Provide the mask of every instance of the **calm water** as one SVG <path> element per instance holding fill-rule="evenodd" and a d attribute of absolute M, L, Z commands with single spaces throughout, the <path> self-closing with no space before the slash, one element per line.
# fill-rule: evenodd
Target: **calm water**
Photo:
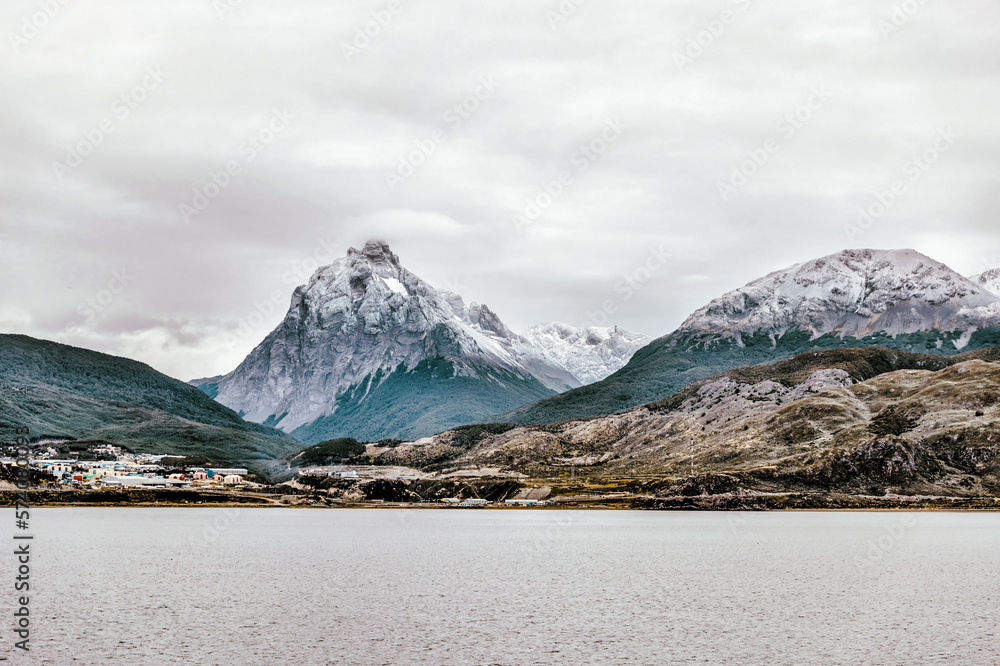
<path fill-rule="evenodd" d="M 221 509 L 76 509 L 35 510 L 32 613 L 35 625 L 30 656 L 13 652 L 8 629 L 2 654 L 9 662 L 40 664 L 701 664 L 1000 664 L 997 622 L 1000 616 L 1000 514 L 767 513 L 763 514 L 454 510 L 248 510 L 227 516 Z M 5 583 L 4 612 L 9 618 L 14 594 Z M 13 580 L 13 556 L 8 554 L 7 575 Z"/>

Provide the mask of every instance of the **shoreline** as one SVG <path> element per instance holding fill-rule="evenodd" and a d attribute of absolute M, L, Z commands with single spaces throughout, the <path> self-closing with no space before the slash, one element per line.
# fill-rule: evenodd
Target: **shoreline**
<path fill-rule="evenodd" d="M 880 497 L 831 493 L 775 493 L 746 496 L 736 493 L 709 495 L 663 497 L 641 496 L 604 498 L 590 497 L 583 501 L 557 498 L 549 505 L 532 507 L 495 504 L 483 507 L 460 507 L 429 500 L 419 502 L 335 499 L 313 494 L 278 494 L 157 489 L 89 491 L 69 490 L 36 490 L 27 492 L 30 508 L 82 507 L 211 508 L 227 507 L 258 508 L 413 510 L 558 511 L 624 511 L 895 511 L 1000 512 L 1000 497 L 980 497 L 950 498 L 938 496 L 908 496 Z M 14 503 L 16 492 L 0 490 L 0 500 L 11 507 Z"/>

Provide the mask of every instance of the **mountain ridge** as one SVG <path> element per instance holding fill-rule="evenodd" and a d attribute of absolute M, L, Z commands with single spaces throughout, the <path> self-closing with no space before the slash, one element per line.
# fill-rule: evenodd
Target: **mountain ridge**
<path fill-rule="evenodd" d="M 862 337 L 879 333 L 895 335 L 919 332 L 935 328 L 946 331 L 1000 321 L 1000 297 L 955 272 L 943 264 L 912 250 L 846 250 L 840 253 L 805 262 L 774 272 L 714 299 L 690 315 L 677 331 L 739 335 L 762 333 L 779 337 L 789 330 L 809 331 L 815 338 L 831 332 L 844 337 Z"/>
<path fill-rule="evenodd" d="M 498 414 L 492 420 L 537 424 L 614 413 L 668 396 L 690 382 L 730 368 L 780 360 L 808 350 L 874 346 L 942 355 L 1000 345 L 1000 297 L 943 265 L 912 250 L 847 250 L 771 273 L 710 301 L 690 315 L 677 330 L 654 340 L 636 352 L 625 366 L 601 381 Z"/>

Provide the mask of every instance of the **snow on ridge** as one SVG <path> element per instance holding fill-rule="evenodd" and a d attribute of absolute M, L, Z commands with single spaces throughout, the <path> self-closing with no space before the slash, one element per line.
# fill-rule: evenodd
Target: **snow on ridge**
<path fill-rule="evenodd" d="M 796 329 L 810 332 L 815 337 L 828 333 L 859 337 L 880 332 L 895 335 L 935 329 L 948 330 L 966 330 L 971 326 L 1000 325 L 1000 297 L 942 264 L 913 250 L 847 250 L 772 273 L 715 299 L 691 315 L 680 327 L 681 331 L 734 335 L 777 334 Z"/>
<path fill-rule="evenodd" d="M 969 279 L 984 289 L 996 295 L 1000 296 L 1000 268 L 994 268 L 972 276 Z"/>

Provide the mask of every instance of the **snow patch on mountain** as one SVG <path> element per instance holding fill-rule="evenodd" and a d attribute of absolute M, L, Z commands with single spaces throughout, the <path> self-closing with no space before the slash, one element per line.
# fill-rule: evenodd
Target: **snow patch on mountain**
<path fill-rule="evenodd" d="M 1000 324 L 1000 297 L 985 287 L 958 274 L 943 264 L 912 250 L 848 250 L 772 273 L 715 299 L 691 315 L 681 326 L 680 331 L 722 334 L 740 339 L 742 335 L 760 333 L 780 336 L 790 330 L 808 331 L 815 337 L 830 333 L 842 336 L 861 337 L 881 332 L 896 335 L 930 330 L 953 331 Z"/>
<path fill-rule="evenodd" d="M 984 289 L 996 295 L 1000 296 L 1000 268 L 995 268 L 970 277 L 969 279 Z"/>
<path fill-rule="evenodd" d="M 520 331 L 520 335 L 541 352 L 544 359 L 550 363 L 563 367 L 584 384 L 589 384 L 603 379 L 624 366 L 635 352 L 651 341 L 649 337 L 614 327 L 575 327 L 560 323 L 542 323 Z"/>
<path fill-rule="evenodd" d="M 408 296 L 406 289 L 400 281 L 392 277 L 383 277 L 382 280 L 393 292 L 404 296 Z"/>

